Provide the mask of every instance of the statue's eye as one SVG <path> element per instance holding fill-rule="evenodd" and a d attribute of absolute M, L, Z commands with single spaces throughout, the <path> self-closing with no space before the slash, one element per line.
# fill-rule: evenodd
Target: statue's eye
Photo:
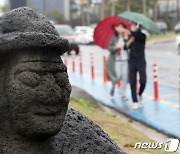
<path fill-rule="evenodd" d="M 68 76 L 66 72 L 57 72 L 59 73 L 55 73 L 54 75 L 56 82 L 60 87 L 64 87 L 68 85 L 66 84 L 69 84 Z"/>
<path fill-rule="evenodd" d="M 20 81 L 21 83 L 31 87 L 36 87 L 38 85 L 40 78 L 40 77 L 37 73 L 28 71 L 26 71 L 19 73 L 16 77 L 16 79 Z"/>

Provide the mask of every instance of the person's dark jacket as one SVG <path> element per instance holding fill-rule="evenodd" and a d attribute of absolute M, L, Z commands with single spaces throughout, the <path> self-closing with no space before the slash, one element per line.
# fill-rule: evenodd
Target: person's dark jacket
<path fill-rule="evenodd" d="M 129 50 L 130 48 L 129 53 L 129 58 L 132 58 L 145 57 L 145 51 L 144 53 L 145 49 L 146 35 L 140 31 L 136 31 L 138 32 L 133 32 L 131 33 L 131 37 L 135 37 L 135 41 L 130 45 Z"/>

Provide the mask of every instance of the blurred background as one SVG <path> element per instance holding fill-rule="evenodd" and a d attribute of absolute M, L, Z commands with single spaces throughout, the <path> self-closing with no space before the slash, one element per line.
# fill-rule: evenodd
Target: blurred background
<path fill-rule="evenodd" d="M 141 13 L 155 21 L 159 27 L 161 31 L 161 33 L 165 34 L 169 31 L 175 31 L 177 34 L 180 30 L 180 22 L 179 24 L 180 16 L 180 0 L 52 0 L 9 0 L 0 0 L 0 15 L 2 13 L 21 6 L 27 6 L 32 8 L 44 15 L 48 17 L 50 21 L 54 24 L 65 24 L 71 27 L 63 27 L 68 29 L 68 32 L 70 28 L 74 28 L 75 34 L 79 35 L 76 41 L 82 44 L 88 44 L 93 42 L 92 36 L 94 31 L 93 31 L 99 21 L 103 19 L 108 16 L 117 15 L 127 10 Z"/>
<path fill-rule="evenodd" d="M 127 10 L 129 10 L 137 12 L 142 13 L 157 22 L 161 21 L 160 25 L 167 24 L 168 30 L 173 30 L 174 25 L 176 25 L 180 18 L 180 4 L 179 0 L 52 0 L 13 0 L 0 0 L 0 12 L 1 14 L 11 9 L 16 8 L 22 6 L 28 6 L 47 16 L 53 21 L 58 24 L 68 23 L 74 27 L 78 25 L 88 26 L 92 26 L 102 19 L 108 16 L 112 15 L 116 15 Z"/>
<path fill-rule="evenodd" d="M 0 5 L 1 5 L 0 12 L 1 13 L 14 8 L 21 6 L 28 6 L 47 16 L 55 22 L 58 23 L 68 23 L 73 26 L 81 25 L 85 25 L 89 26 L 97 23 L 99 20 L 111 15 L 116 15 L 124 11 L 129 10 L 142 13 L 155 20 L 156 21 L 161 21 L 168 25 L 168 30 L 172 30 L 174 25 L 179 21 L 180 16 L 180 12 L 179 7 L 180 3 L 179 0 L 52 0 L 54 1 L 48 0 L 1 0 Z"/>

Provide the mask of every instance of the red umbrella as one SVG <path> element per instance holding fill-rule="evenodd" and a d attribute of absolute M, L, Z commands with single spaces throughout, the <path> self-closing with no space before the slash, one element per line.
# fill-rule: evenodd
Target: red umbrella
<path fill-rule="evenodd" d="M 94 43 L 99 46 L 103 48 L 103 49 L 107 49 L 108 47 L 109 42 L 111 38 L 114 34 L 113 26 L 120 24 L 120 23 L 124 25 L 126 27 L 124 28 L 130 29 L 131 25 L 127 22 L 120 18 L 115 16 L 110 16 L 99 22 L 95 29 L 93 39 L 94 37 Z"/>

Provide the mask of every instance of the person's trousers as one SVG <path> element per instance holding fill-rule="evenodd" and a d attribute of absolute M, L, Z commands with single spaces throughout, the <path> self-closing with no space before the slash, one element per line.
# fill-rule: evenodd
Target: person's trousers
<path fill-rule="evenodd" d="M 116 62 L 115 68 L 118 79 L 121 80 L 121 86 L 122 84 L 121 93 L 121 97 L 125 96 L 126 92 L 127 85 L 128 81 L 128 61 L 118 61 L 120 62 Z"/>
<path fill-rule="evenodd" d="M 134 103 L 137 102 L 138 102 L 137 95 L 136 87 L 137 79 L 137 75 L 139 72 L 139 77 L 140 87 L 138 93 L 138 95 L 142 96 L 141 95 L 143 94 L 146 84 L 146 62 L 144 57 L 142 58 L 133 58 L 129 59 L 129 79 L 131 90 L 132 99 Z"/>

